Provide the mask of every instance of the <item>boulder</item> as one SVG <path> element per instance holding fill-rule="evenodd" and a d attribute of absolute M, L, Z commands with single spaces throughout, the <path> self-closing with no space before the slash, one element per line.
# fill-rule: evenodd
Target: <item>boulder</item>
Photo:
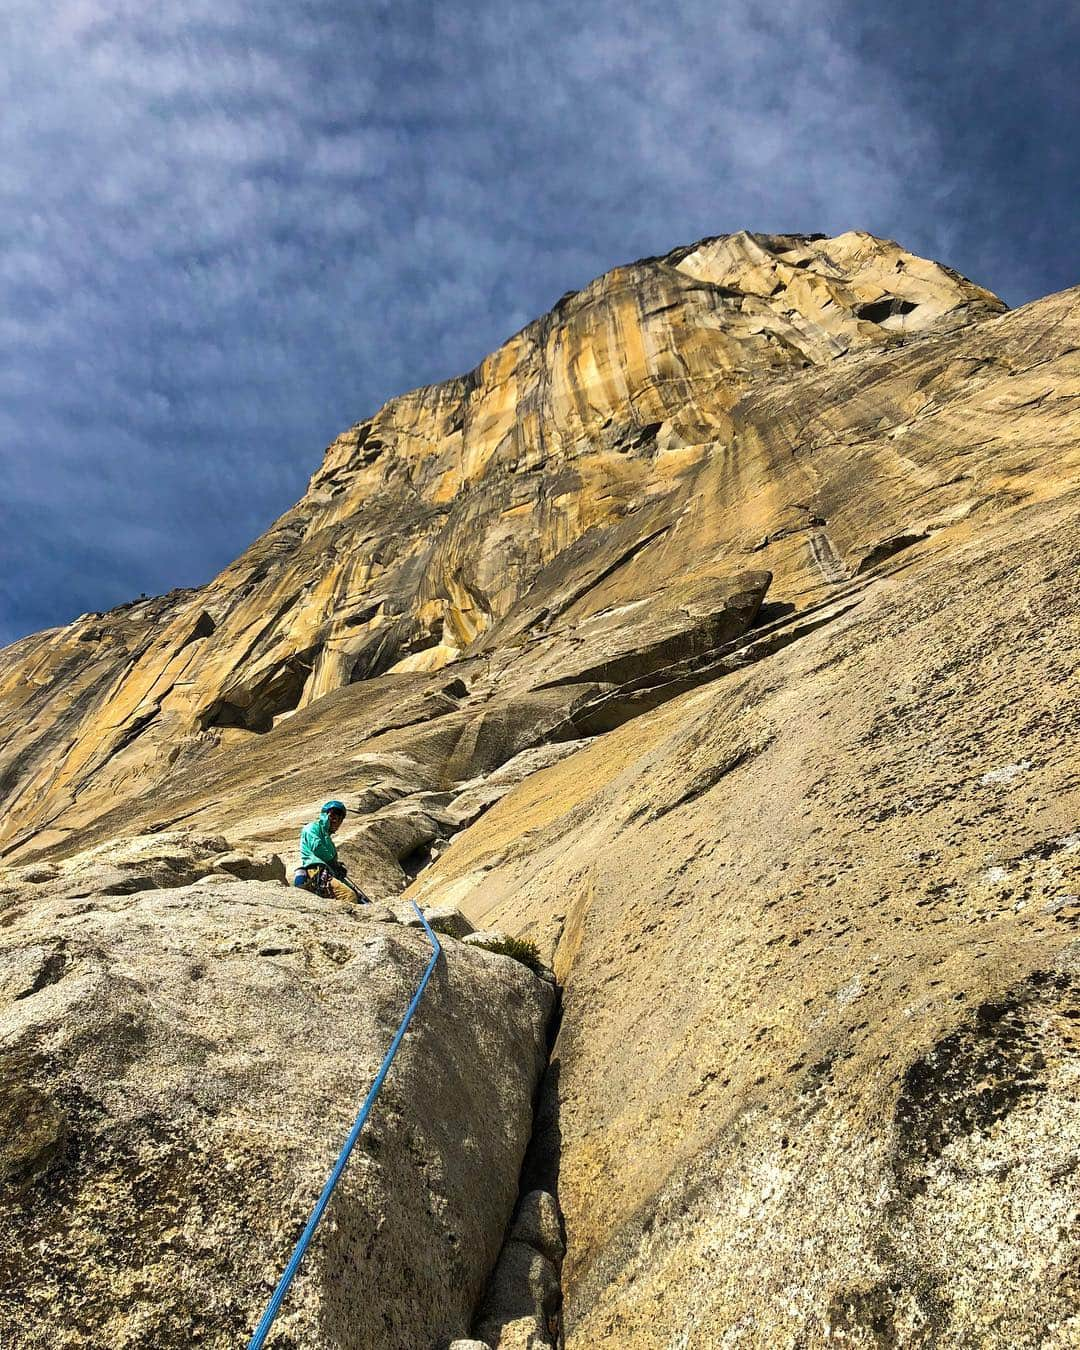
<path fill-rule="evenodd" d="M 238 851 L 232 851 L 214 859 L 212 866 L 215 872 L 226 873 L 242 880 L 271 881 L 286 882 L 286 870 L 282 859 L 276 854 L 263 854 L 254 856 Z"/>
<path fill-rule="evenodd" d="M 502 1323 L 496 1332 L 490 1333 L 496 1338 L 491 1341 L 492 1350 L 553 1350 L 556 1344 L 548 1330 L 540 1320 L 530 1317 L 525 1317 Z"/>
<path fill-rule="evenodd" d="M 565 1249 L 558 1206 L 554 1196 L 545 1191 L 533 1190 L 523 1196 L 519 1202 L 511 1230 L 511 1238 L 532 1247 L 556 1265 L 561 1262 Z"/>
<path fill-rule="evenodd" d="M 186 886 L 217 869 L 222 876 L 244 876 L 248 879 L 284 879 L 284 867 L 277 855 L 264 855 L 257 859 L 231 850 L 224 836 L 182 830 L 122 836 L 71 854 L 59 863 L 42 862 L 8 873 L 14 883 L 30 881 L 47 887 L 49 895 L 73 899 L 105 895 L 127 895 L 150 889 L 167 889 Z"/>
<path fill-rule="evenodd" d="M 0 1268 L 17 1274 L 0 1302 L 0 1342 L 17 1350 L 147 1345 L 173 1350 L 197 1344 L 219 1350 L 245 1343 L 261 1313 L 427 963 L 430 947 L 422 933 L 360 923 L 334 903 L 268 882 L 205 882 L 75 903 L 27 888 L 27 904 L 0 933 L 0 1013 Z M 308 1350 L 354 1345 L 430 1346 L 465 1336 L 512 1211 L 522 1158 L 530 1135 L 532 1095 L 543 1065 L 550 996 L 528 972 L 453 944 L 432 979 L 280 1318 L 286 1338 Z"/>
<path fill-rule="evenodd" d="M 437 933 L 456 939 L 464 939 L 474 932 L 474 926 L 457 907 L 448 905 L 433 907 L 424 911 L 424 915 L 430 927 Z M 400 920 L 405 926 L 419 928 L 423 925 L 411 905 L 400 908 L 398 912 Z"/>
<path fill-rule="evenodd" d="M 496 1350 L 516 1350 L 520 1346 L 544 1350 L 553 1346 L 553 1328 L 557 1323 L 561 1294 L 557 1272 L 553 1262 L 529 1245 L 512 1238 L 504 1245 L 476 1321 L 477 1334 Z"/>
<path fill-rule="evenodd" d="M 565 1251 L 557 1202 L 549 1192 L 532 1190 L 520 1198 L 508 1236 L 478 1313 L 477 1332 L 496 1350 L 515 1350 L 519 1347 L 541 1350 L 557 1345 L 561 1294 L 558 1271 Z"/>

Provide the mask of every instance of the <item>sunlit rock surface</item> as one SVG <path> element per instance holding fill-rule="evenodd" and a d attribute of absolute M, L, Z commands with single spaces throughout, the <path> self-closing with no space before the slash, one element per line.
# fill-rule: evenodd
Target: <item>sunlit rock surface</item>
<path fill-rule="evenodd" d="M 416 891 L 431 905 L 453 896 L 479 924 L 535 937 L 563 983 L 563 1020 L 551 1072 L 568 1256 L 563 1274 L 568 1346 L 861 1345 L 1022 1346 L 1075 1344 L 1080 1083 L 1080 864 L 1075 505 L 1037 503 L 870 589 L 853 610 L 749 668 L 689 693 L 603 737 L 509 792 L 417 880 Z"/>
<path fill-rule="evenodd" d="M 21 886 L 40 868 L 64 879 L 123 841 L 186 832 L 224 845 L 194 860 L 217 896 L 243 885 L 213 860 L 292 858 L 296 833 L 330 792 L 352 808 L 339 838 L 354 878 L 374 897 L 461 908 L 476 926 L 534 939 L 563 984 L 562 1025 L 540 1097 L 533 1143 L 546 1162 L 522 1183 L 557 1197 L 565 1230 L 561 1323 L 568 1347 L 1065 1346 L 1077 1344 L 1080 969 L 1080 787 L 1077 690 L 1080 421 L 1080 291 L 1066 291 L 1013 312 L 957 274 L 862 233 L 831 238 L 734 234 L 614 270 L 515 336 L 468 376 L 396 399 L 330 446 L 305 498 L 209 586 L 83 619 L 0 652 L 0 849 Z M 546 1266 L 524 1302 L 495 1282 L 473 1306 L 475 1336 L 553 1335 Z"/>
<path fill-rule="evenodd" d="M 0 847 L 16 850 L 44 827 L 51 843 L 99 815 L 104 801 L 139 796 L 161 776 L 271 727 L 332 691 L 386 672 L 429 673 L 486 637 L 485 650 L 505 650 L 535 634 L 552 635 L 612 602 L 651 600 L 662 585 L 723 576 L 747 566 L 730 537 L 736 527 L 807 528 L 808 513 L 791 501 L 756 501 L 764 487 L 779 489 L 767 454 L 740 444 L 740 401 L 754 385 L 770 388 L 804 370 L 999 311 L 1000 301 L 954 274 L 864 234 L 831 240 L 735 235 L 616 270 L 560 303 L 463 378 L 405 395 L 341 436 L 329 449 L 304 499 L 208 587 L 135 604 L 18 642 L 0 657 Z M 925 413 L 925 398 L 913 396 L 911 411 Z"/>

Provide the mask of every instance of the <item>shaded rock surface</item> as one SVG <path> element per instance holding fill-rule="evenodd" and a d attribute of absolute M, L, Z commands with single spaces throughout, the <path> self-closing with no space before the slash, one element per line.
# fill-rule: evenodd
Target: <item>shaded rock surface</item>
<path fill-rule="evenodd" d="M 476 1330 L 492 1350 L 552 1350 L 561 1343 L 560 1330 L 561 1293 L 559 1275 L 564 1250 L 559 1213 L 554 1197 L 547 1192 L 533 1190 L 521 1196 L 504 1245 L 480 1307 Z"/>
<path fill-rule="evenodd" d="M 199 883 L 169 889 L 51 901 L 8 892 L 0 909 L 0 1123 L 0 1341 L 10 1347 L 236 1346 L 249 1336 L 326 1177 L 431 952 L 424 936 L 367 920 L 364 914 L 268 882 Z M 551 990 L 517 963 L 489 963 L 450 943 L 281 1317 L 273 1344 L 338 1347 L 433 1345 L 466 1333 L 515 1199 L 518 1171 L 531 1129 L 531 1096 L 543 1063 Z"/>

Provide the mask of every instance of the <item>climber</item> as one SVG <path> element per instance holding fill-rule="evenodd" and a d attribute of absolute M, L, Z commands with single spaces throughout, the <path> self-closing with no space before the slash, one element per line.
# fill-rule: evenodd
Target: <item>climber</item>
<path fill-rule="evenodd" d="M 350 898 L 349 892 L 366 901 L 365 897 L 346 881 L 347 869 L 338 858 L 337 849 L 331 837 L 340 827 L 347 814 L 345 805 L 335 798 L 323 804 L 318 818 L 303 828 L 300 838 L 301 863 L 294 876 L 294 886 L 328 897 Z"/>

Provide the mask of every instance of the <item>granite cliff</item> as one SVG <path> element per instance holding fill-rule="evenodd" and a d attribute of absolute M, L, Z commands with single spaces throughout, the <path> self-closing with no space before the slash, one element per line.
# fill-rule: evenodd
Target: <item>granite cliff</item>
<path fill-rule="evenodd" d="M 228 833 L 232 858 L 291 850 L 295 832 L 328 790 L 355 808 L 342 835 L 354 875 L 377 896 L 406 893 L 536 941 L 562 984 L 562 1021 L 542 1087 L 521 1192 L 557 1193 L 565 1232 L 561 1329 L 553 1332 L 549 1287 L 531 1315 L 499 1318 L 498 1277 L 480 1301 L 513 1196 L 503 1191 L 481 1219 L 458 1197 L 474 1256 L 465 1284 L 485 1343 L 582 1346 L 1075 1345 L 1080 1139 L 1076 1100 L 1080 901 L 1076 684 L 1080 334 L 1076 290 L 1013 311 L 964 277 L 875 238 L 741 235 L 712 239 L 610 272 L 517 334 L 468 376 L 399 397 L 330 445 L 304 499 L 208 586 L 81 618 L 0 651 L 0 850 L 7 868 L 0 905 L 14 970 L 4 1034 L 13 1091 L 40 1093 L 57 1119 L 104 1068 L 60 1080 L 28 1012 L 72 979 L 37 981 L 28 943 L 78 945 L 80 904 L 137 912 L 170 886 L 153 841 Z M 514 1065 L 511 1117 L 533 1093 L 544 1000 L 487 1058 Z M 65 1162 L 58 1144 L 7 1201 L 9 1232 Z M 212 855 L 183 881 L 208 925 L 227 890 L 206 885 Z M 68 885 L 116 854 L 120 838 L 141 862 L 124 878 Z M 518 1125 L 495 1149 L 511 1192 L 526 1144 Z M 305 978 L 321 989 L 316 920 L 302 917 Z M 115 960 L 137 981 L 161 958 L 136 943 Z M 386 1333 L 385 1345 L 432 1344 L 433 1321 Z M 491 1116 L 475 1084 L 456 1105 L 476 1130 Z M 318 1345 L 370 1344 L 324 1315 Z M 122 951 L 128 918 L 118 918 L 94 950 Z M 157 1041 L 143 1037 L 136 1060 L 153 1079 Z M 348 959 L 344 980 L 371 981 L 367 963 Z"/>

